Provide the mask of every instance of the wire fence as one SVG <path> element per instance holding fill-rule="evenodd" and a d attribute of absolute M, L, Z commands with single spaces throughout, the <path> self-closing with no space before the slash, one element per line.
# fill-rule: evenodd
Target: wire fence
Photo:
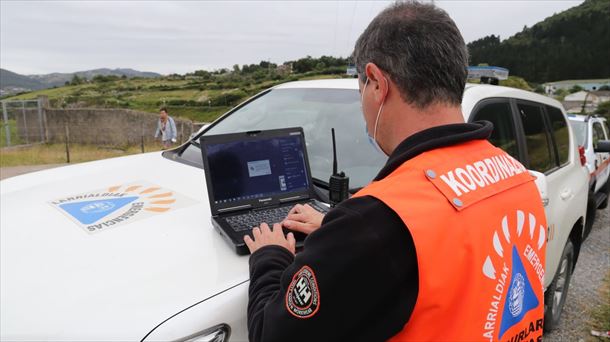
<path fill-rule="evenodd" d="M 73 162 L 73 148 L 79 145 L 79 151 L 84 151 L 80 146 L 85 145 L 92 147 L 85 151 L 127 151 L 131 153 L 142 153 L 161 149 L 161 135 L 158 131 L 158 116 L 155 114 L 125 109 L 91 108 L 62 109 L 46 107 L 44 99 L 24 101 L 2 101 L 2 124 L 0 136 L 0 146 L 5 157 L 7 150 L 21 150 L 25 147 L 40 144 L 45 144 L 57 149 L 60 144 L 65 151 L 65 162 Z M 173 146 L 186 142 L 204 123 L 197 123 L 180 118 L 174 118 L 176 130 L 176 141 Z M 100 156 L 108 154 L 103 152 Z"/>
<path fill-rule="evenodd" d="M 41 100 L 36 100 L 2 101 L 2 126 L 0 130 L 0 146 L 4 147 L 11 146 L 35 143 L 41 143 L 45 142 L 44 125 L 44 114 L 42 109 Z"/>

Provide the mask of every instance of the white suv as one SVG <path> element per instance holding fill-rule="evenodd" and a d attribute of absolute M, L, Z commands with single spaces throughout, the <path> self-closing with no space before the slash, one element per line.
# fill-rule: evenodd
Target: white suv
<path fill-rule="evenodd" d="M 572 272 L 576 263 L 585 231 L 588 175 L 581 161 L 576 141 L 562 106 L 559 102 L 544 96 L 516 89 L 494 86 L 480 85 L 478 86 L 467 86 L 462 103 L 463 114 L 468 121 L 487 120 L 492 122 L 494 126 L 490 141 L 510 154 L 530 170 L 538 172 L 538 186 L 545 206 L 548 228 L 545 281 L 545 330 L 549 331 L 556 327 L 566 298 Z"/>
<path fill-rule="evenodd" d="M 356 78 L 285 83 L 262 92 L 202 129 L 187 143 L 173 150 L 91 162 L 14 177 L 0 182 L 0 340 L 162 340 L 192 340 L 237 341 L 247 341 L 246 316 L 248 280 L 248 256 L 238 256 L 212 226 L 201 152 L 198 143 L 200 135 L 298 126 L 304 129 L 312 174 L 319 199 L 327 202 L 328 182 L 332 169 L 331 126 L 336 129 L 339 166 L 350 178 L 351 192 L 369 182 L 387 160 L 367 142 Z M 581 164 L 573 134 L 560 104 L 552 99 L 526 91 L 490 85 L 467 85 L 462 105 L 465 121 L 488 120 L 496 125 L 490 141 L 508 152 L 535 173 L 547 214 L 548 238 L 545 281 L 547 310 L 545 328 L 550 329 L 556 325 L 566 297 L 570 278 L 581 245 L 585 220 L 588 174 Z"/>
<path fill-rule="evenodd" d="M 605 118 L 596 116 L 574 115 L 570 114 L 569 119 L 575 135 L 576 141 L 579 146 L 579 152 L 583 155 L 586 160 L 586 166 L 590 174 L 589 187 L 586 231 L 585 234 L 588 235 L 592 226 L 595 217 L 596 209 L 606 209 L 608 202 L 608 197 L 610 193 L 610 182 L 608 182 L 610 171 L 610 146 L 607 122 Z"/>

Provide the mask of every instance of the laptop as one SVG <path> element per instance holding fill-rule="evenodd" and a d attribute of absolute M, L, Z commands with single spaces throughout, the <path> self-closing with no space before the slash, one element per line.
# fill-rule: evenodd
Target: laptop
<path fill-rule="evenodd" d="M 238 254 L 243 255 L 250 253 L 242 238 L 247 234 L 251 235 L 252 228 L 264 222 L 270 225 L 281 222 L 296 203 L 307 204 L 325 214 L 328 210 L 328 206 L 314 199 L 314 191 L 303 132 L 301 127 L 270 130 L 202 136 L 200 141 L 211 211 L 212 224 Z M 298 247 L 302 246 L 305 235 L 294 232 Z"/>

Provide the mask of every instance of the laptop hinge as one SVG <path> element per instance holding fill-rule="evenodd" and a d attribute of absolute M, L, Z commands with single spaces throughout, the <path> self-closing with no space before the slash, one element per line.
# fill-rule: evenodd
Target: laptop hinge
<path fill-rule="evenodd" d="M 230 207 L 219 209 L 218 210 L 219 213 L 222 213 L 236 211 L 245 209 L 252 208 L 252 205 L 248 204 L 244 205 L 234 207 Z"/>
<path fill-rule="evenodd" d="M 303 198 L 305 197 L 303 196 L 292 196 L 294 197 L 283 198 L 279 199 L 280 204 L 281 203 L 288 202 L 296 200 Z"/>

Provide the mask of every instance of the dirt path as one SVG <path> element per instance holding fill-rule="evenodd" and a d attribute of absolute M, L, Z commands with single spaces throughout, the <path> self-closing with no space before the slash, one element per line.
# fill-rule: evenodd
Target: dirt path
<path fill-rule="evenodd" d="M 594 327 L 590 327 L 590 312 L 592 308 L 608 300 L 608 298 L 600 298 L 599 290 L 602 285 L 604 276 L 610 267 L 610 208 L 597 211 L 597 217 L 592 232 L 582 246 L 578 262 L 574 271 L 559 327 L 554 331 L 544 336 L 544 341 L 587 341 L 592 339 L 589 331 Z"/>
<path fill-rule="evenodd" d="M 25 166 L 5 167 L 0 167 L 0 180 L 19 175 L 32 172 L 63 166 L 67 165 L 69 164 L 46 164 L 44 165 L 29 165 Z"/>

